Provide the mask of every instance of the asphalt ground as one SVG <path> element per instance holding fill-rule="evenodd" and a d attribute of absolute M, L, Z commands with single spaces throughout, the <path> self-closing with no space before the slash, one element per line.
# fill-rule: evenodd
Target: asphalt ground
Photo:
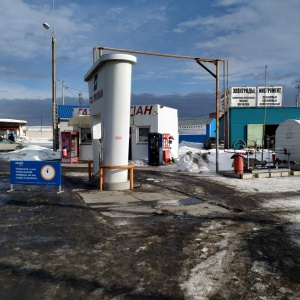
<path fill-rule="evenodd" d="M 58 193 L 58 186 L 14 185 L 14 191 L 10 192 L 9 162 L 0 161 L 0 203 L 1 211 L 0 216 L 1 240 L 0 259 L 0 299 L 112 299 L 117 296 L 123 295 L 121 299 L 159 299 L 182 299 L 182 293 L 177 286 L 178 291 L 173 293 L 162 291 L 173 286 L 175 281 L 160 288 L 162 279 L 166 280 L 173 268 L 169 266 L 168 258 L 170 254 L 167 248 L 155 249 L 153 256 L 163 255 L 160 267 L 150 271 L 149 276 L 157 277 L 156 283 L 149 277 L 150 286 L 148 293 L 135 293 L 140 277 L 135 274 L 132 283 L 132 274 L 128 272 L 136 260 L 123 264 L 126 259 L 126 251 L 118 243 L 118 239 L 123 240 L 126 236 L 130 239 L 136 235 L 137 229 L 143 226 L 152 232 L 151 223 L 157 227 L 158 222 L 173 222 L 178 215 L 192 215 L 199 214 L 208 215 L 215 211 L 226 211 L 224 208 L 207 204 L 180 191 L 143 185 L 141 173 L 135 172 L 135 186 L 134 190 L 118 191 L 99 191 L 99 179 L 94 177 L 89 183 L 87 163 L 62 165 L 62 193 Z M 143 232 L 141 237 L 130 243 L 130 247 L 141 242 L 148 234 Z M 109 274 L 111 266 L 119 263 L 117 274 Z M 122 234 L 118 231 L 125 225 L 131 228 Z M 111 244 L 112 250 L 100 251 L 107 244 Z M 160 232 L 169 229 L 163 229 L 166 225 L 161 224 Z M 171 242 L 169 251 L 174 247 Z M 176 238 L 182 239 L 180 233 Z M 175 251 L 172 255 L 177 256 Z"/>
<path fill-rule="evenodd" d="M 136 169 L 134 189 L 123 191 L 99 191 L 99 181 L 96 177 L 89 183 L 86 164 L 62 164 L 62 193 L 57 193 L 58 188 L 52 186 L 14 185 L 15 191 L 7 193 L 10 188 L 9 163 L 0 160 L 0 299 L 34 299 L 214 299 L 300 299 L 300 265 L 299 248 L 289 237 L 298 235 L 297 231 L 291 231 L 291 225 L 280 217 L 286 212 L 264 210 L 260 205 L 264 200 L 288 197 L 297 199 L 298 192 L 246 195 L 228 186 L 216 183 L 208 178 L 179 173 L 157 172 L 156 168 Z"/>

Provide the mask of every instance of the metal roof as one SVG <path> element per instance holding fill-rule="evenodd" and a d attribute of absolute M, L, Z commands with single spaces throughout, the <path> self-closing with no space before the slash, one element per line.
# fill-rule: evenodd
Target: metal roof
<path fill-rule="evenodd" d="M 68 125 L 68 126 L 72 126 L 76 125 L 80 127 L 90 127 L 90 115 L 76 115 L 78 116 L 74 116 L 69 120 Z"/>
<path fill-rule="evenodd" d="M 71 105 L 58 105 L 58 110 L 57 114 L 59 119 L 70 119 L 73 115 L 73 109 L 76 108 L 88 108 L 89 106 Z"/>
<path fill-rule="evenodd" d="M 8 123 L 21 124 L 25 124 L 28 122 L 24 120 L 7 119 L 0 119 L 0 123 Z"/>
<path fill-rule="evenodd" d="M 186 119 L 178 120 L 178 124 L 179 126 L 196 125 L 204 125 L 209 124 L 215 119 L 211 118 L 205 118 L 201 119 Z"/>

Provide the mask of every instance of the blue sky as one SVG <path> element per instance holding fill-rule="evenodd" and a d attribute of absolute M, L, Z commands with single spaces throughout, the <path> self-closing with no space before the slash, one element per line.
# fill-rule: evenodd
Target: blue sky
<path fill-rule="evenodd" d="M 45 121 L 48 117 L 45 106 L 40 106 L 41 101 L 51 100 L 51 31 L 43 28 L 42 23 L 47 22 L 55 30 L 57 58 L 57 92 L 58 104 L 61 104 L 61 84 L 63 80 L 67 86 L 64 91 L 65 96 L 73 104 L 78 104 L 78 94 L 81 93 L 86 104 L 88 99 L 87 84 L 82 78 L 92 65 L 93 57 L 93 47 L 100 46 L 199 57 L 222 58 L 229 61 L 229 86 L 265 85 L 265 66 L 267 65 L 267 85 L 283 85 L 286 91 L 284 101 L 289 106 L 293 104 L 297 94 L 295 87 L 300 79 L 299 65 L 300 35 L 300 0 L 120 0 L 70 0 L 66 1 L 54 0 L 54 14 L 52 8 L 53 0 L 0 0 L 0 28 L 1 32 L 0 47 L 0 102 L 2 106 L 0 117 L 28 119 L 45 114 Z M 137 55 L 137 64 L 133 70 L 132 92 L 134 103 L 159 103 L 164 100 L 164 105 L 179 107 L 181 117 L 202 117 L 209 112 L 214 111 L 214 98 L 215 82 L 213 77 L 192 60 Z M 33 112 L 28 115 L 29 102 Z M 221 79 L 220 90 L 225 85 Z M 20 112 L 16 114 L 17 107 Z"/>

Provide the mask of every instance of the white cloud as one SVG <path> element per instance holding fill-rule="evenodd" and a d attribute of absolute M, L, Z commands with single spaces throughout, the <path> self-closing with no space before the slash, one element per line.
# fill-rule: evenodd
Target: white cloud
<path fill-rule="evenodd" d="M 250 1 L 238 0 L 190 0 L 191 6 L 179 0 L 170 5 L 170 0 L 159 0 L 147 1 L 132 0 L 128 1 L 116 0 L 112 3 L 104 0 L 93 0 L 85 2 L 55 1 L 55 9 L 54 13 L 57 56 L 57 77 L 72 85 L 85 85 L 83 78 L 86 71 L 91 67 L 93 46 L 101 46 L 118 47 L 128 49 L 193 56 L 225 58 L 229 60 L 230 80 L 235 84 L 252 85 L 254 81 L 263 80 L 263 69 L 266 64 L 270 67 L 270 77 L 285 84 L 299 78 L 298 64 L 299 60 L 300 36 L 299 16 L 300 4 L 298 0 L 283 1 L 279 0 L 254 0 Z M 51 31 L 46 31 L 41 24 L 47 21 L 52 27 L 52 1 L 30 0 L 2 0 L 0 14 L 1 46 L 0 69 L 2 91 L 11 89 L 9 95 L 0 91 L 0 99 L 9 96 L 13 97 L 17 91 L 12 88 L 18 88 L 21 93 L 35 97 L 45 88 L 43 95 L 51 97 L 51 91 L 48 87 L 51 83 Z M 177 60 L 170 62 L 166 59 L 156 58 L 150 60 L 139 57 L 134 73 L 134 80 L 139 82 L 138 90 L 144 92 L 154 91 L 158 94 L 168 93 L 176 87 L 178 91 L 187 93 L 197 91 L 191 83 L 208 80 L 207 86 L 211 87 L 211 77 L 196 64 Z M 190 90 L 183 86 L 185 81 L 190 86 Z M 206 89 L 205 84 L 198 88 Z"/>

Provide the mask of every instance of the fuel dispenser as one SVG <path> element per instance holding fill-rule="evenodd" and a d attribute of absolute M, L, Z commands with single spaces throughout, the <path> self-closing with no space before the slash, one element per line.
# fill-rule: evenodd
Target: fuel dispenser
<path fill-rule="evenodd" d="M 149 133 L 148 136 L 148 164 L 151 165 L 162 165 L 163 163 L 163 135 L 159 133 Z"/>
<path fill-rule="evenodd" d="M 79 132 L 77 131 L 62 131 L 61 134 L 62 151 L 61 154 L 61 162 L 68 163 L 78 163 L 79 157 Z"/>
<path fill-rule="evenodd" d="M 172 135 L 165 133 L 163 135 L 163 162 L 166 163 L 170 163 L 171 161 L 171 145 L 174 138 Z"/>

